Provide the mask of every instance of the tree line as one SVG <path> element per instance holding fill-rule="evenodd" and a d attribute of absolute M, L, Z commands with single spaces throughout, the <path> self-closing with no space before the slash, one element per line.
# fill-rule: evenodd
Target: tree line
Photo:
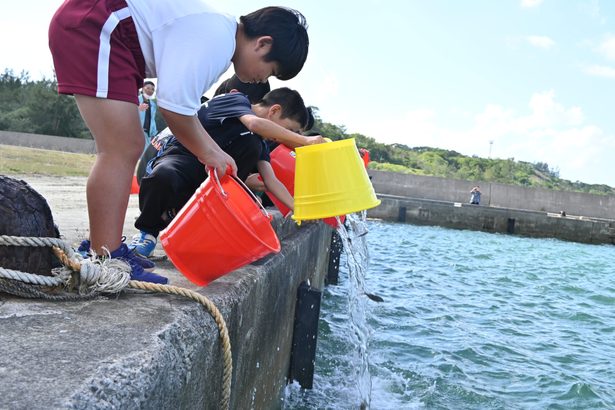
<path fill-rule="evenodd" d="M 371 161 L 368 168 L 373 169 L 395 172 L 466 180 L 492 182 L 530 187 L 598 194 L 615 194 L 615 188 L 602 184 L 589 184 L 578 181 L 570 181 L 559 177 L 559 170 L 553 169 L 545 162 L 532 163 L 523 161 L 517 161 L 513 158 L 503 159 L 482 158 L 477 156 L 466 156 L 455 151 L 429 147 L 409 147 L 403 144 L 386 144 L 378 142 L 373 138 L 359 133 L 348 133 L 345 127 L 324 122 L 320 116 L 317 107 L 312 107 L 315 117 L 315 124 L 313 130 L 334 140 L 349 138 L 355 138 L 358 146 L 369 150 Z"/>
<path fill-rule="evenodd" d="M 83 121 L 78 110 L 74 97 L 57 93 L 57 79 L 44 79 L 36 81 L 31 80 L 28 73 L 24 71 L 16 75 L 11 69 L 6 69 L 0 76 L 0 130 L 12 131 L 77 138 L 92 139 L 90 132 Z M 158 129 L 164 129 L 164 121 L 157 115 L 156 122 L 163 126 Z"/>
<path fill-rule="evenodd" d="M 370 150 L 370 168 L 389 171 L 479 181 L 494 182 L 532 187 L 602 194 L 615 194 L 615 188 L 606 185 L 575 182 L 559 178 L 559 172 L 543 162 L 532 163 L 510 159 L 494 159 L 463 155 L 454 151 L 429 147 L 411 147 L 401 144 L 382 144 L 372 138 L 359 133 L 348 133 L 344 125 L 336 125 L 323 121 L 317 107 L 312 107 L 315 117 L 314 131 L 335 140 L 355 137 L 358 146 Z M 55 79 L 31 80 L 27 71 L 16 74 L 11 70 L 5 69 L 4 73 L 0 74 L 0 130 L 92 139 L 80 115 L 73 97 L 57 94 L 57 83 Z M 163 123 L 159 129 L 165 128 Z"/>

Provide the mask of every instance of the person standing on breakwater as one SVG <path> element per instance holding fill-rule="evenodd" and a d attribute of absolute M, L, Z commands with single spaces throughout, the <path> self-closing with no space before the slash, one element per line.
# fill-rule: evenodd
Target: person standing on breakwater
<path fill-rule="evenodd" d="M 472 204 L 479 205 L 481 197 L 480 186 L 477 186 L 473 187 L 470 193 L 470 204 Z"/>
<path fill-rule="evenodd" d="M 122 231 L 135 167 L 143 149 L 143 133 L 138 114 L 138 89 L 146 78 L 158 78 L 157 89 L 158 108 L 174 135 L 202 164 L 214 167 L 221 176 L 229 169 L 236 175 L 237 167 L 233 159 L 218 146 L 204 129 L 195 115 L 200 106 L 200 98 L 232 63 L 239 78 L 245 82 L 263 82 L 273 75 L 284 81 L 295 77 L 302 68 L 307 57 L 309 42 L 304 15 L 294 10 L 278 7 L 266 7 L 236 19 L 219 12 L 200 0 L 98 0 L 66 0 L 51 19 L 49 30 L 49 45 L 54 61 L 59 93 L 74 94 L 80 113 L 96 141 L 97 155 L 86 187 L 92 251 L 96 254 L 124 260 L 132 267 L 131 279 L 167 284 L 166 278 L 144 271 L 141 260 L 122 242 Z"/>

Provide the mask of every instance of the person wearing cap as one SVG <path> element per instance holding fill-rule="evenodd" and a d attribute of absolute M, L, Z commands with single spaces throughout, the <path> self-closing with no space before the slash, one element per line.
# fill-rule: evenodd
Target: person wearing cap
<path fill-rule="evenodd" d="M 481 196 L 480 187 L 478 186 L 474 186 L 471 191 L 470 194 L 470 204 L 479 205 L 480 203 Z"/>
<path fill-rule="evenodd" d="M 157 134 L 158 132 L 155 119 L 157 111 L 157 102 L 154 95 L 155 89 L 155 85 L 151 80 L 146 80 L 144 83 L 138 98 L 139 100 L 139 107 L 138 105 L 140 119 L 140 123 L 142 124 L 145 140 L 144 148 L 146 149 L 151 142 L 151 138 Z"/>

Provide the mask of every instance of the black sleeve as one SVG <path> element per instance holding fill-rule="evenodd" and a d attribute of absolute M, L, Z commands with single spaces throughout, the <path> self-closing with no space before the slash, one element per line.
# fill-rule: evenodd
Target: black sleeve
<path fill-rule="evenodd" d="M 270 159 L 270 154 L 268 146 L 265 140 L 261 140 L 262 144 L 260 158 L 259 156 L 259 161 L 264 161 L 271 162 Z"/>
<path fill-rule="evenodd" d="M 198 112 L 198 116 L 200 121 L 206 129 L 211 126 L 213 127 L 220 126 L 226 119 L 237 118 L 249 114 L 254 114 L 251 108 L 251 104 L 247 96 L 241 93 L 231 93 L 217 96 L 203 104 Z"/>

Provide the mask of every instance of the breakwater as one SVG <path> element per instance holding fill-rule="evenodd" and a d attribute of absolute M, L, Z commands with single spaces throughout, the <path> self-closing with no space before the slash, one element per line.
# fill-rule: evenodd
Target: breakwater
<path fill-rule="evenodd" d="M 368 211 L 368 216 L 372 218 L 423 225 L 431 225 L 459 229 L 467 229 L 497 233 L 504 233 L 532 237 L 546 237 L 585 243 L 615 243 L 615 201 L 613 196 L 604 196 L 556 191 L 548 192 L 499 184 L 498 189 L 485 190 L 486 183 L 480 185 L 484 193 L 480 206 L 468 204 L 469 191 L 476 182 L 374 171 L 370 171 L 375 189 L 382 202 L 380 206 Z M 513 207 L 517 202 L 508 199 L 513 198 L 518 191 L 520 197 L 526 198 L 524 207 Z M 561 215 L 561 210 L 566 210 L 565 215 Z"/>
<path fill-rule="evenodd" d="M 495 233 L 501 233 L 532 237 L 556 238 L 564 240 L 586 243 L 600 244 L 604 243 L 615 244 L 615 221 L 577 216 L 561 216 L 560 214 L 516 209 L 488 207 L 442 201 L 390 196 L 380 194 L 379 198 L 382 202 L 380 206 L 368 211 L 368 216 L 372 218 L 422 225 L 440 226 L 449 228 L 474 230 Z"/>
<path fill-rule="evenodd" d="M 201 305 L 178 296 L 130 291 L 119 295 L 74 302 L 55 302 L 38 299 L 24 299 L 0 293 L 0 372 L 0 408 L 46 409 L 51 408 L 147 408 L 218 409 L 222 393 L 223 357 L 216 324 Z M 203 288 L 191 284 L 167 261 L 158 262 L 157 272 L 170 278 L 171 284 L 193 290 L 209 298 L 220 310 L 227 324 L 231 341 L 233 363 L 231 408 L 275 408 L 280 406 L 290 367 L 297 291 L 301 283 L 309 281 L 313 288 L 322 289 L 328 265 L 331 228 L 321 223 L 304 223 L 301 227 L 275 213 L 274 225 L 282 244 L 281 251 L 230 273 Z M 48 200 L 63 239 L 74 244 L 86 234 L 87 225 L 83 208 L 85 178 L 57 178 L 29 176 L 23 178 Z M 136 231 L 132 225 L 137 214 L 136 198 L 132 195 L 124 230 L 128 236 Z"/>
<path fill-rule="evenodd" d="M 404 197 L 419 198 L 451 202 L 468 203 L 471 188 L 476 185 L 480 186 L 482 194 L 481 205 L 484 206 L 556 213 L 563 211 L 570 215 L 609 219 L 615 219 L 615 195 L 599 195 L 576 192 L 551 190 L 539 188 L 526 188 L 519 186 L 479 181 L 472 181 L 370 170 L 369 173 L 377 193 Z"/>

